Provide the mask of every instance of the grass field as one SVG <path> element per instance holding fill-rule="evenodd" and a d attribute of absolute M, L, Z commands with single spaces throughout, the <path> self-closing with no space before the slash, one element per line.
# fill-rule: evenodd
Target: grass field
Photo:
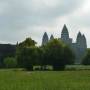
<path fill-rule="evenodd" d="M 75 71 L 61 71 L 57 72 L 53 71 L 44 71 L 46 72 L 40 71 L 29 72 L 17 70 L 0 70 L 0 90 L 90 90 L 90 72 L 89 70 Z"/>

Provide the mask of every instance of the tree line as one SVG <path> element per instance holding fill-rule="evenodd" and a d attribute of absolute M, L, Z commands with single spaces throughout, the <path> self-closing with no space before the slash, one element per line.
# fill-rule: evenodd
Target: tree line
<path fill-rule="evenodd" d="M 71 49 L 59 40 L 58 39 L 54 39 L 50 41 L 45 45 L 38 47 L 36 46 L 36 42 L 30 38 L 27 38 L 24 42 L 20 43 L 17 47 L 16 57 L 19 65 L 20 67 L 25 68 L 28 70 L 33 70 L 33 66 L 37 65 L 41 66 L 41 69 L 45 70 L 47 65 L 49 65 L 53 67 L 53 70 L 57 70 L 64 69 L 66 64 L 73 64 L 74 62 L 74 55 L 72 51 L 73 50 L 69 50 Z"/>
<path fill-rule="evenodd" d="M 21 68 L 25 68 L 27 70 L 33 70 L 34 65 L 35 66 L 39 66 L 40 67 L 36 69 L 43 70 L 47 70 L 48 65 L 49 66 L 52 66 L 52 69 L 56 71 L 60 70 L 64 70 L 66 65 L 69 65 L 74 64 L 75 58 L 75 56 L 73 52 L 70 48 L 70 47 L 65 44 L 61 41 L 57 39 L 50 40 L 48 43 L 42 46 L 36 46 L 37 43 L 33 40 L 30 38 L 25 38 L 27 39 L 22 42 L 16 45 L 16 50 L 15 57 L 8 57 L 4 59 L 4 63 L 7 68 L 16 67 Z M 90 49 L 86 51 L 88 52 L 87 53 L 85 57 L 83 58 L 82 63 L 83 64 L 88 65 L 86 64 L 90 64 Z"/>

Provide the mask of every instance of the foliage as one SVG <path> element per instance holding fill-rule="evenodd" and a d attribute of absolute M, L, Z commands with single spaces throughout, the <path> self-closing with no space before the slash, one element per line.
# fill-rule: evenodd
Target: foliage
<path fill-rule="evenodd" d="M 15 45 L 7 44 L 0 44 L 0 68 L 3 68 L 4 66 L 4 59 L 7 57 L 14 57 L 16 52 L 16 46 Z"/>
<path fill-rule="evenodd" d="M 86 54 L 82 61 L 82 64 L 86 65 L 90 65 L 90 49 L 88 49 Z"/>
<path fill-rule="evenodd" d="M 17 62 L 15 58 L 13 57 L 6 57 L 4 60 L 4 64 L 6 68 L 15 68 L 17 66 Z"/>
<path fill-rule="evenodd" d="M 24 42 L 19 43 L 18 47 L 21 48 L 28 47 L 35 46 L 36 42 L 30 38 L 26 38 L 26 40 L 22 41 Z"/>
<path fill-rule="evenodd" d="M 70 49 L 63 43 L 59 40 L 58 39 L 54 39 L 49 42 L 44 46 L 45 52 L 44 56 L 45 54 L 45 64 L 50 65 L 52 65 L 55 71 L 56 70 L 63 70 L 65 67 L 65 65 L 70 64 L 72 64 L 74 59 L 74 55 Z"/>
<path fill-rule="evenodd" d="M 66 60 L 66 62 L 69 66 L 70 65 L 74 64 L 75 56 L 74 52 L 73 52 L 69 46 L 65 45 L 64 48 L 63 56 L 63 60 Z"/>
<path fill-rule="evenodd" d="M 18 63 L 20 63 L 22 67 L 23 67 L 29 70 L 33 70 L 33 65 L 35 65 L 37 61 L 38 55 L 38 53 L 36 47 L 31 47 L 27 48 L 23 48 L 19 57 L 18 56 L 19 60 L 18 58 Z"/>
<path fill-rule="evenodd" d="M 35 63 L 37 55 L 37 51 L 36 46 L 35 47 L 36 42 L 30 38 L 27 38 L 26 40 L 20 43 L 17 47 L 16 57 L 17 57 L 19 67 L 23 67 L 27 69 L 28 70 L 33 70 L 33 66 Z"/>
<path fill-rule="evenodd" d="M 63 43 L 59 40 L 57 39 L 50 40 L 47 44 L 40 47 L 36 47 L 35 44 L 36 44 L 35 41 L 30 38 L 27 39 L 21 43 L 17 46 L 17 51 L 16 56 L 17 54 L 18 65 L 21 67 L 25 68 L 29 70 L 33 70 L 33 66 L 35 65 L 39 65 L 42 67 L 40 68 L 45 70 L 47 65 L 52 65 L 55 71 L 56 70 L 63 70 L 65 67 L 65 65 L 70 64 L 74 63 L 73 62 L 74 56 L 71 50 Z"/>

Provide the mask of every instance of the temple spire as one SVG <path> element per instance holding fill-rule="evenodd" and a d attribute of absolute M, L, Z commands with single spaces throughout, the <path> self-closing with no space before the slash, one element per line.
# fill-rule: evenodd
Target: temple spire
<path fill-rule="evenodd" d="M 69 33 L 67 28 L 65 24 L 64 24 L 61 34 L 61 38 L 62 40 L 66 40 L 69 39 Z"/>
<path fill-rule="evenodd" d="M 51 34 L 50 40 L 53 40 L 54 38 L 53 34 L 52 36 Z"/>
<path fill-rule="evenodd" d="M 42 45 L 45 45 L 49 40 L 47 32 L 45 32 L 42 39 Z"/>

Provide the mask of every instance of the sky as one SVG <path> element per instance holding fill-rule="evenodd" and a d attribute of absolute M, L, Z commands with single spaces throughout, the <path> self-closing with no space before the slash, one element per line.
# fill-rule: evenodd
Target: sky
<path fill-rule="evenodd" d="M 43 32 L 47 32 L 50 38 L 51 33 L 52 35 L 53 33 L 54 37 L 59 38 L 61 37 L 61 32 L 64 24 L 66 24 L 69 32 L 70 32 L 70 38 L 73 38 L 73 42 L 77 41 L 76 40 L 77 34 L 80 30 L 82 34 L 85 34 L 87 40 L 87 44 L 90 49 L 90 0 L 0 0 L 0 43 L 9 43 L 16 44 L 18 40 L 18 42 L 20 42 L 24 40 L 26 39 L 24 38 L 30 37 L 35 40 L 38 44 L 39 46 L 41 43 L 43 34 L 45 33 Z"/>

